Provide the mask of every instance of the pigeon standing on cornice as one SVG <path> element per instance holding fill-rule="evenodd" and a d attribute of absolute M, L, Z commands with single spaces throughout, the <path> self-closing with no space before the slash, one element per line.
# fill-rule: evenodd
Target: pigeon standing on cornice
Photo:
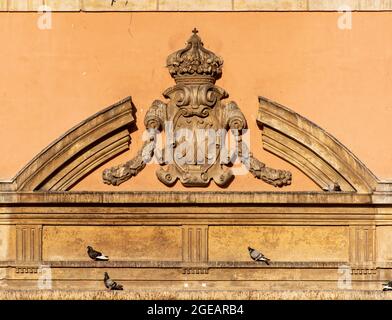
<path fill-rule="evenodd" d="M 392 291 L 392 281 L 389 281 L 385 284 L 383 284 L 383 291 Z"/>
<path fill-rule="evenodd" d="M 87 252 L 90 258 L 96 261 L 108 261 L 110 257 L 103 255 L 101 252 L 94 250 L 91 246 L 87 246 Z"/>
<path fill-rule="evenodd" d="M 257 250 L 250 247 L 248 247 L 248 250 L 251 258 L 255 261 L 258 261 L 265 262 L 268 266 L 269 264 L 270 259 L 269 259 L 262 254 L 262 253 Z"/>
<path fill-rule="evenodd" d="M 107 272 L 105 272 L 104 275 L 104 281 L 105 287 L 111 290 L 123 290 L 123 286 L 122 285 L 117 283 L 111 279 L 110 278 Z"/>
<path fill-rule="evenodd" d="M 326 186 L 328 187 L 322 187 L 323 191 L 330 192 L 337 192 L 342 191 L 340 186 L 339 183 L 336 182 L 331 185 Z"/>

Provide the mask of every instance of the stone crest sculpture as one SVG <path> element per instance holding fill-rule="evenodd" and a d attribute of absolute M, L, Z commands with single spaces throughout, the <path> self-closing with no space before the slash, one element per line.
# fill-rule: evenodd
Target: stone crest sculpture
<path fill-rule="evenodd" d="M 205 48 L 195 28 L 186 47 L 169 55 L 167 59 L 167 66 L 172 77 L 175 81 L 176 85 L 166 90 L 162 95 L 168 99 L 167 103 L 158 100 L 154 101 L 145 116 L 144 123 L 149 133 L 149 138 L 135 157 L 124 164 L 104 170 L 103 175 L 103 181 L 108 184 L 118 185 L 136 175 L 141 171 L 156 153 L 156 142 L 157 134 L 165 133 L 167 140 L 165 151 L 158 156 L 159 163 L 162 167 L 157 170 L 157 176 L 160 181 L 169 186 L 174 185 L 178 179 L 186 187 L 199 186 L 208 186 L 211 180 L 221 187 L 228 185 L 234 177 L 233 171 L 230 167 L 234 157 L 226 155 L 225 140 L 228 130 L 235 137 L 236 145 L 236 156 L 245 167 L 256 177 L 272 185 L 279 187 L 291 184 L 291 172 L 272 169 L 252 156 L 247 147 L 242 141 L 243 130 L 247 128 L 246 119 L 235 102 L 222 102 L 228 95 L 225 90 L 215 85 L 216 80 L 220 78 L 222 73 L 223 60 L 212 52 Z"/>

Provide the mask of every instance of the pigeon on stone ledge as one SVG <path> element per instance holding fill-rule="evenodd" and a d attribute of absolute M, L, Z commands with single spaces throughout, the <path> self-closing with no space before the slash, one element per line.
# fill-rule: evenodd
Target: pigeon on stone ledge
<path fill-rule="evenodd" d="M 90 246 L 87 246 L 87 252 L 90 258 L 97 261 L 108 261 L 109 259 L 110 258 L 106 256 L 102 254 L 102 253 L 95 250 Z"/>
<path fill-rule="evenodd" d="M 332 185 L 328 185 L 327 187 L 323 187 L 322 190 L 328 192 L 338 192 L 342 191 L 340 186 L 338 182 L 337 184 L 336 182 Z"/>
<path fill-rule="evenodd" d="M 107 272 L 105 272 L 104 275 L 104 281 L 105 287 L 111 290 L 123 290 L 123 286 L 121 284 L 117 284 L 116 282 L 111 279 L 110 278 Z"/>
<path fill-rule="evenodd" d="M 262 253 L 257 250 L 250 247 L 248 247 L 248 250 L 251 258 L 255 261 L 258 261 L 265 262 L 268 266 L 269 264 L 270 259 L 269 259 L 262 254 Z"/>
<path fill-rule="evenodd" d="M 388 283 L 384 284 L 383 285 L 383 291 L 392 291 L 392 281 L 388 281 Z"/>

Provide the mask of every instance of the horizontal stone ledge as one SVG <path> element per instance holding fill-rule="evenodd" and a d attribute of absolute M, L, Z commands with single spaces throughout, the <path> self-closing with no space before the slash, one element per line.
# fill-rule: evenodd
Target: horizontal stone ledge
<path fill-rule="evenodd" d="M 108 206 L 116 204 L 144 204 L 148 205 L 179 204 L 185 205 L 200 204 L 228 204 L 232 205 L 255 204 L 282 204 L 291 205 L 304 204 L 331 205 L 340 204 L 355 205 L 372 204 L 371 194 L 360 194 L 348 192 L 228 192 L 220 191 L 214 192 L 210 191 L 200 192 L 182 192 L 178 191 L 166 192 L 67 192 L 40 192 L 0 192 L 0 205 L 25 204 L 91 204 L 104 206 Z"/>
<path fill-rule="evenodd" d="M 198 269 L 209 268 L 207 269 L 220 268 L 257 269 L 261 268 L 266 269 L 270 268 L 277 269 L 335 269 L 344 265 L 347 266 L 349 262 L 311 262 L 307 261 L 303 262 L 278 261 L 272 262 L 268 265 L 261 263 L 250 261 L 211 261 L 207 263 L 193 263 L 178 261 L 99 261 L 47 261 L 27 263 L 7 261 L 0 262 L 0 267 L 14 267 L 20 269 L 27 269 L 36 268 L 40 266 L 49 266 L 52 268 L 177 268 Z"/>
<path fill-rule="evenodd" d="M 392 292 L 384 292 L 380 290 L 245 290 L 241 289 L 233 290 L 214 290 L 210 289 L 202 290 L 166 290 L 158 289 L 156 290 L 128 290 L 120 291 L 98 290 L 0 290 L 0 300 L 68 300 L 72 299 L 79 300 L 279 300 L 283 299 L 290 300 L 392 300 Z"/>
<path fill-rule="evenodd" d="M 241 11 L 342 11 L 346 10 L 359 11 L 388 11 L 392 10 L 392 0 L 0 0 L 0 11 L 37 11 L 42 10 L 43 6 L 47 6 L 49 10 L 56 11 L 70 12 L 77 11 L 89 12 L 136 11 L 160 11 L 164 12 L 189 11 L 201 12 L 206 11 L 220 11 L 224 12 Z"/>

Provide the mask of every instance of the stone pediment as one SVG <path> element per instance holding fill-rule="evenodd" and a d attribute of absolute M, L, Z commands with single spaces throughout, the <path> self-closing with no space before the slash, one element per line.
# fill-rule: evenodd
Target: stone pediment
<path fill-rule="evenodd" d="M 141 173 L 154 156 L 161 167 L 156 173 L 158 180 L 168 186 L 173 186 L 178 179 L 186 187 L 208 187 L 212 179 L 219 187 L 227 187 L 236 175 L 230 167 L 237 160 L 249 174 L 276 187 L 284 187 L 291 184 L 293 173 L 283 170 L 269 168 L 266 164 L 254 157 L 244 138 L 247 127 L 247 121 L 235 101 L 224 102 L 228 95 L 226 91 L 214 84 L 222 75 L 223 60 L 213 52 L 206 49 L 195 28 L 185 47 L 171 54 L 167 59 L 167 67 L 176 84 L 164 91 L 163 95 L 168 101 L 155 100 L 146 114 L 144 121 L 147 138 L 135 157 L 127 162 L 103 171 L 103 182 L 114 187 Z M 136 110 L 130 96 L 88 118 L 69 130 L 46 148 L 32 160 L 10 181 L 0 182 L 0 191 L 67 191 L 84 178 L 110 160 L 129 149 L 131 141 L 130 132 L 136 129 L 134 114 Z M 288 108 L 259 96 L 259 109 L 257 115 L 257 122 L 262 132 L 262 142 L 263 148 L 296 167 L 312 180 L 324 191 L 336 191 L 370 193 L 377 189 L 378 181 L 371 171 L 343 145 L 326 131 Z M 226 150 L 225 140 L 230 133 L 235 142 L 232 155 Z M 166 143 L 161 150 L 157 150 L 157 135 L 166 133 Z M 211 131 L 215 135 L 210 139 Z M 183 131 L 187 133 L 176 136 Z M 388 183 L 383 183 L 383 189 Z"/>
<path fill-rule="evenodd" d="M 93 171 L 98 169 L 109 160 L 126 151 L 130 148 L 131 142 L 130 132 L 135 130 L 132 101 L 129 97 L 107 108 L 85 120 L 71 129 L 47 147 L 32 160 L 10 181 L 0 181 L 0 191 L 66 191 Z M 341 190 L 347 192 L 371 193 L 377 189 L 385 189 L 388 182 L 379 182 L 374 175 L 352 152 L 326 131 L 310 121 L 286 107 L 260 96 L 257 120 L 261 128 L 263 148 L 298 168 L 320 187 L 320 191 L 327 190 L 335 183 L 339 184 Z"/>

